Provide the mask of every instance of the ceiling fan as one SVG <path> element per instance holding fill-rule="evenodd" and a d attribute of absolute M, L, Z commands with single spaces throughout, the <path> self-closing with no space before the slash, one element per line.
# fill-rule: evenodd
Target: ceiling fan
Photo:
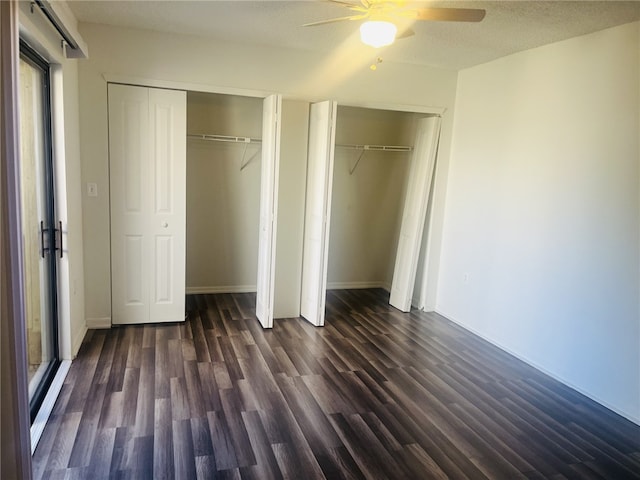
<path fill-rule="evenodd" d="M 344 0 L 326 0 L 332 3 L 340 5 L 352 11 L 352 15 L 308 23 L 302 26 L 318 26 L 343 21 L 351 21 L 364 20 L 360 27 L 360 36 L 363 43 L 377 48 L 391 44 L 396 39 L 408 37 L 415 34 L 407 25 L 398 36 L 398 26 L 402 27 L 412 21 L 444 21 L 467 22 L 480 22 L 485 16 L 485 10 L 481 9 L 455 8 L 438 8 L 434 7 L 418 8 L 407 6 L 405 0 L 363 0 L 352 2 Z"/>

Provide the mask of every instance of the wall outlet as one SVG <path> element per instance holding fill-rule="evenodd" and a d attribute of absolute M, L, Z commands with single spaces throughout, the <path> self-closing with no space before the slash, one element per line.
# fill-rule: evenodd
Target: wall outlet
<path fill-rule="evenodd" d="M 90 197 L 97 197 L 98 195 L 98 191 L 97 184 L 95 183 L 87 183 L 87 195 Z"/>

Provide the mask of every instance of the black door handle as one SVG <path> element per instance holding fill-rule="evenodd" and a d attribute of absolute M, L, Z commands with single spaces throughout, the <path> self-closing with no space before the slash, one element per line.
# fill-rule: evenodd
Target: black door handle
<path fill-rule="evenodd" d="M 41 257 L 44 258 L 45 256 L 45 250 L 48 250 L 48 248 L 45 248 L 44 243 L 44 233 L 45 231 L 44 227 L 44 223 L 42 220 L 40 223 L 40 229 L 41 249 Z"/>
<path fill-rule="evenodd" d="M 53 229 L 53 251 L 60 250 L 60 258 L 63 258 L 63 236 L 62 223 L 60 220 L 58 223 L 58 229 Z M 45 246 L 45 233 L 49 234 L 49 239 L 51 242 L 50 229 L 45 228 L 43 220 L 40 223 L 41 256 L 43 258 L 45 258 L 45 252 L 48 252 L 52 250 L 51 246 Z M 57 241 L 56 237 L 56 233 L 59 233 L 59 244 Z"/>
<path fill-rule="evenodd" d="M 60 240 L 59 245 L 60 254 L 60 258 L 63 258 L 63 236 L 62 223 L 63 222 L 59 221 L 59 236 Z"/>

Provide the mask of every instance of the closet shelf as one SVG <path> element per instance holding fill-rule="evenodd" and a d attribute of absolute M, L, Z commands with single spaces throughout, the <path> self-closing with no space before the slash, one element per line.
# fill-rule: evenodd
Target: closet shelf
<path fill-rule="evenodd" d="M 336 144 L 337 147 L 359 150 L 368 151 L 368 150 L 375 151 L 383 151 L 406 152 L 410 152 L 413 150 L 413 146 L 393 145 L 369 145 L 347 144 Z"/>
<path fill-rule="evenodd" d="M 352 175 L 356 169 L 360 161 L 363 157 L 367 151 L 381 151 L 404 152 L 409 152 L 413 151 L 413 146 L 391 145 L 368 145 L 346 144 L 336 144 L 337 148 L 338 147 L 357 150 L 361 150 L 360 154 L 354 165 L 349 170 L 349 174 Z"/>
<path fill-rule="evenodd" d="M 261 139 L 253 138 L 249 137 L 233 136 L 210 134 L 187 134 L 187 138 L 190 139 L 210 141 L 224 142 L 233 143 L 243 143 L 247 144 L 252 143 L 252 144 L 261 143 Z"/>
<path fill-rule="evenodd" d="M 244 146 L 240 168 L 241 171 L 245 169 L 258 154 L 260 150 L 259 148 L 249 159 L 245 161 L 247 150 L 247 146 L 250 144 L 261 144 L 261 139 L 248 137 L 232 136 L 209 134 L 187 134 L 188 139 L 220 142 L 233 143 L 239 143 L 244 144 Z"/>

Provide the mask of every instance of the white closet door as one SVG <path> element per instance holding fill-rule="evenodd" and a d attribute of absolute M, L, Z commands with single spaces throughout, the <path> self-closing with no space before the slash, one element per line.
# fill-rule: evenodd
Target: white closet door
<path fill-rule="evenodd" d="M 108 88 L 111 226 L 112 324 L 147 322 L 149 317 L 149 270 L 147 237 L 148 221 L 148 213 L 147 200 L 149 188 L 147 180 L 148 170 L 149 109 L 148 88 L 109 84 Z"/>
<path fill-rule="evenodd" d="M 264 99 L 263 112 L 262 137 L 262 150 L 259 243 L 256 306 L 256 316 L 264 328 L 272 328 L 273 324 L 275 274 L 276 228 L 278 188 L 280 147 L 281 103 L 281 95 L 272 95 Z"/>
<path fill-rule="evenodd" d="M 326 293 L 329 234 L 335 141 L 335 134 L 337 102 L 327 101 L 311 105 L 310 111 L 308 164 L 306 202 L 302 284 L 301 315 L 315 326 L 324 326 Z"/>
<path fill-rule="evenodd" d="M 185 275 L 186 253 L 186 92 L 173 90 L 149 89 L 149 104 L 150 150 L 148 176 L 151 188 L 150 195 L 149 227 L 150 243 L 150 276 L 152 280 L 150 295 L 150 322 L 166 322 L 185 321 L 185 298 L 186 280 Z"/>
<path fill-rule="evenodd" d="M 411 163 L 400 234 L 389 303 L 400 310 L 406 312 L 410 311 L 421 241 L 434 169 L 441 122 L 440 117 L 429 117 L 418 120 L 415 145 Z"/>
<path fill-rule="evenodd" d="M 169 91 L 139 87 L 109 84 L 109 112 L 112 297 L 112 323 L 121 324 L 178 321 L 184 320 L 185 269 L 185 232 L 186 98 L 185 92 Z"/>

